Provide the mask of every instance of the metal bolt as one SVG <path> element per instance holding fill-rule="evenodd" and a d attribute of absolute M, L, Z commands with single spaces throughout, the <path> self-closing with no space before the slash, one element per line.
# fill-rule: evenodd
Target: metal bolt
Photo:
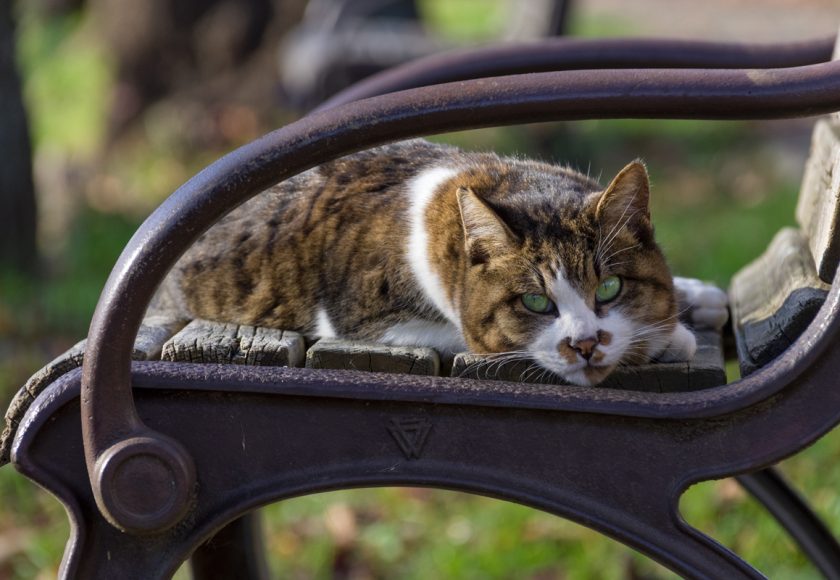
<path fill-rule="evenodd" d="M 109 448 L 97 458 L 94 491 L 100 511 L 111 524 L 124 531 L 139 534 L 148 534 L 164 531 L 182 520 L 191 505 L 196 476 L 193 462 L 181 445 L 171 439 L 155 434 L 155 436 L 140 436 L 123 440 Z"/>

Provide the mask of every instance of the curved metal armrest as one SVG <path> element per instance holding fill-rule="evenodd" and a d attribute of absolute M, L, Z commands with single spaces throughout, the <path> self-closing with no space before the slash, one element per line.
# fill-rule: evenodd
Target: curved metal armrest
<path fill-rule="evenodd" d="M 715 69 L 780 68 L 809 65 L 830 61 L 836 38 L 832 37 L 810 41 L 781 44 L 754 44 L 665 39 L 632 39 L 628 38 L 584 39 L 564 37 L 526 43 L 493 45 L 479 48 L 453 50 L 419 59 L 374 75 L 336 94 L 313 110 L 317 112 L 366 98 L 419 87 L 480 78 L 566 70 L 648 68 L 704 68 Z"/>
<path fill-rule="evenodd" d="M 114 525 L 137 532 L 155 531 L 174 525 L 186 511 L 195 478 L 192 461 L 178 443 L 148 430 L 138 418 L 132 399 L 130 380 L 130 356 L 133 340 L 153 293 L 170 268 L 195 239 L 223 215 L 263 189 L 318 164 L 364 148 L 407 137 L 461 129 L 537 121 L 619 117 L 648 118 L 744 119 L 793 117 L 820 114 L 840 109 L 840 61 L 787 69 L 765 70 L 618 70 L 553 72 L 465 81 L 389 94 L 316 113 L 271 133 L 215 162 L 179 189 L 148 218 L 128 244 L 107 281 L 93 317 L 83 375 L 82 420 L 87 467 L 99 507 Z M 600 413 L 656 417 L 712 416 L 737 410 L 776 393 L 807 369 L 838 331 L 836 290 L 825 303 L 823 324 L 812 326 L 787 358 L 735 385 L 702 393 L 651 398 L 622 394 L 605 397 L 597 391 L 582 389 L 575 408 Z M 148 478 L 147 497 L 137 502 L 130 492 L 137 472 Z"/>

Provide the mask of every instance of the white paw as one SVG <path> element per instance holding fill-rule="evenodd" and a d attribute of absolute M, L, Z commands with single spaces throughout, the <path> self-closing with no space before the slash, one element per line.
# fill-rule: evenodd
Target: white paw
<path fill-rule="evenodd" d="M 728 319 L 728 298 L 725 292 L 713 285 L 691 278 L 674 277 L 674 284 L 678 302 L 678 309 L 681 313 L 688 311 L 687 318 L 695 328 L 709 328 L 717 330 L 722 328 Z"/>
<path fill-rule="evenodd" d="M 697 347 L 695 335 L 681 323 L 678 323 L 670 335 L 668 344 L 658 353 L 652 358 L 659 362 L 680 362 L 692 360 L 696 352 Z"/>

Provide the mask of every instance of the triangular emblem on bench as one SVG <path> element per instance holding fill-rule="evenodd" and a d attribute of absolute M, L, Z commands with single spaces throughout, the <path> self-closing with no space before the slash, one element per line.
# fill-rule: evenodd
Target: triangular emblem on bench
<path fill-rule="evenodd" d="M 426 441 L 432 425 L 428 419 L 423 417 L 408 417 L 398 419 L 392 418 L 388 427 L 389 431 L 394 438 L 407 459 L 415 459 L 419 458 Z"/>

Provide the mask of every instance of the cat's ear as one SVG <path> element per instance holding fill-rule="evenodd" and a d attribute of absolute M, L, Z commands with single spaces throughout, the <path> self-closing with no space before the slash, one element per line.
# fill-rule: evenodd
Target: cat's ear
<path fill-rule="evenodd" d="M 649 180 L 647 171 L 643 163 L 639 160 L 635 160 L 623 168 L 599 197 L 595 212 L 596 218 L 600 223 L 614 227 L 628 227 L 638 232 L 650 230 L 649 194 Z"/>
<path fill-rule="evenodd" d="M 459 187 L 457 191 L 457 198 L 464 234 L 466 251 L 471 263 L 484 263 L 492 256 L 510 249 L 515 245 L 517 239 L 515 235 L 493 209 L 482 200 L 470 189 L 466 187 Z"/>

